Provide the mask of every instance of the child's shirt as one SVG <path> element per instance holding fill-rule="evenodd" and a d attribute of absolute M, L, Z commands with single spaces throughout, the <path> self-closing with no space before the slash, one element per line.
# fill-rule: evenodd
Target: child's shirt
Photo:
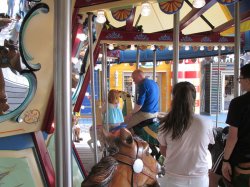
<path fill-rule="evenodd" d="M 108 103 L 108 123 L 111 125 L 116 125 L 114 124 L 120 125 L 120 123 L 124 122 L 124 120 L 123 115 L 121 109 L 117 106 L 119 105 L 115 104 Z M 105 118 L 105 123 L 107 123 L 107 121 Z"/>

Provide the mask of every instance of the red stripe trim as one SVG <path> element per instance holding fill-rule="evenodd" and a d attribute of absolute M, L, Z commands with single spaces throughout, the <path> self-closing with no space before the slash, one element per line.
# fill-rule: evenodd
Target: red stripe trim
<path fill-rule="evenodd" d="M 54 168 L 53 168 L 49 154 L 49 153 L 45 144 L 45 143 L 42 132 L 41 131 L 37 131 L 37 132 L 32 133 L 33 140 L 36 148 L 41 166 L 47 183 L 48 185 L 48 187 L 55 187 L 55 175 Z"/>
<path fill-rule="evenodd" d="M 80 110 L 81 105 L 85 95 L 87 88 L 88 84 L 89 86 L 90 78 L 90 69 L 89 66 L 85 75 L 83 83 L 81 87 L 80 93 L 79 94 L 73 111 L 75 112 L 79 112 Z M 97 59 L 99 55 L 100 49 L 100 39 L 98 39 L 96 46 L 96 48 L 94 50 L 94 66 L 96 63 Z"/>

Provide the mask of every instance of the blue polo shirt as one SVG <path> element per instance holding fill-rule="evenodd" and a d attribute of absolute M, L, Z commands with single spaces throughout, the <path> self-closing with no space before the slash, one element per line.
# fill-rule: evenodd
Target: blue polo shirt
<path fill-rule="evenodd" d="M 153 113 L 158 112 L 159 110 L 159 88 L 156 82 L 152 80 L 146 78 L 138 85 L 138 89 L 139 95 L 136 103 L 139 105 L 143 106 L 142 107 L 140 111 L 144 112 Z"/>

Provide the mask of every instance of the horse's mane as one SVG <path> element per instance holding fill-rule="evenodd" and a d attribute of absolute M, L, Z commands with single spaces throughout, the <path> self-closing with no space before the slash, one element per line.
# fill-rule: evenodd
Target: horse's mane
<path fill-rule="evenodd" d="M 102 158 L 99 163 L 92 168 L 89 174 L 86 179 L 82 182 L 81 186 L 84 187 L 104 187 L 108 186 L 109 182 L 110 182 L 117 167 L 118 163 L 115 158 L 111 157 L 112 156 L 109 156 Z"/>

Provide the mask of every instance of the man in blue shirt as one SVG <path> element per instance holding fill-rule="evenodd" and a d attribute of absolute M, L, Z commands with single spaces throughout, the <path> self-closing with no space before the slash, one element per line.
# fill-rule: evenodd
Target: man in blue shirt
<path fill-rule="evenodd" d="M 159 88 L 156 82 L 152 80 L 145 78 L 144 72 L 138 69 L 132 73 L 132 78 L 134 82 L 138 87 L 138 93 L 139 95 L 134 107 L 130 114 L 128 114 L 125 118 L 125 123 L 127 124 L 127 128 L 131 128 L 136 125 L 145 120 L 157 117 L 157 114 L 159 110 Z"/>

